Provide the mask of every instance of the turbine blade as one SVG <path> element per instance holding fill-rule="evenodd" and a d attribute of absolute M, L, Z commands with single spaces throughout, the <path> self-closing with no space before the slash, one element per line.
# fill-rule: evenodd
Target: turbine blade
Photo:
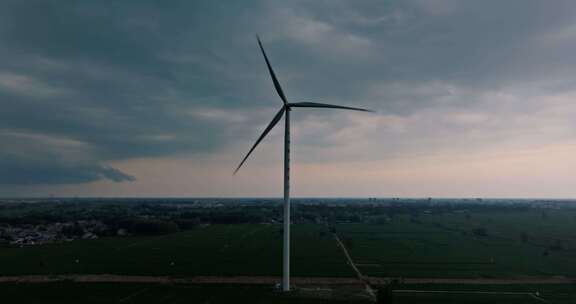
<path fill-rule="evenodd" d="M 270 63 L 262 44 L 260 40 L 259 36 L 257 36 L 258 43 L 261 51 L 264 57 L 270 74 L 273 81 L 274 86 L 278 94 L 282 100 L 285 105 L 287 102 L 287 100 L 273 69 Z"/>
<path fill-rule="evenodd" d="M 251 148 L 247 154 L 242 160 L 234 172 L 235 175 L 241 167 L 256 147 L 278 122 L 282 117 L 286 109 L 286 107 L 282 107 L 280 111 L 276 114 L 272 120 L 268 125 L 260 136 L 255 143 Z"/>
<path fill-rule="evenodd" d="M 358 111 L 371 112 L 375 112 L 372 110 L 367 109 L 352 107 L 335 105 L 319 103 L 307 102 L 300 102 L 296 103 L 290 103 L 286 105 L 289 107 L 298 107 L 319 108 L 329 108 L 338 109 L 351 110 Z"/>

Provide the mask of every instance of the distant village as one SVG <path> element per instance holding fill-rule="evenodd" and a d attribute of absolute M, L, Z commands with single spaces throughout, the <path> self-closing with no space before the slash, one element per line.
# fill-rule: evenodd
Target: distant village
<path fill-rule="evenodd" d="M 0 200 L 0 245 L 15 246 L 27 246 L 78 240 L 90 240 L 107 237 L 142 235 L 159 235 L 197 228 L 213 224 L 276 224 L 282 222 L 282 201 L 278 199 L 106 199 L 52 199 L 22 199 Z M 538 209 L 542 218 L 546 218 L 548 210 L 556 210 L 566 208 L 575 208 L 573 201 L 561 200 L 525 200 L 439 199 L 425 198 L 419 199 L 381 198 L 318 199 L 310 198 L 294 199 L 292 223 L 310 223 L 331 225 L 335 223 L 360 223 L 383 224 L 390 223 L 398 215 L 408 216 L 412 222 L 420 222 L 419 216 L 444 213 L 459 214 L 469 220 L 469 212 L 485 210 Z M 488 234 L 485 227 L 476 227 L 470 234 L 481 236 Z"/>
<path fill-rule="evenodd" d="M 13 226 L 8 224 L 0 225 L 0 244 L 7 244 L 19 246 L 36 245 L 57 242 L 67 242 L 79 239 L 96 239 L 104 232 L 109 230 L 108 226 L 97 220 L 81 220 L 73 222 L 41 224 L 37 225 L 27 224 L 19 226 Z M 118 236 L 127 234 L 122 228 L 117 231 Z"/>

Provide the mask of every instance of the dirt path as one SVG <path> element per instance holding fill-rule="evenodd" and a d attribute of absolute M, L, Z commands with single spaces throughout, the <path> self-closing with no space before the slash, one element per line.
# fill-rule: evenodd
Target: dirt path
<path fill-rule="evenodd" d="M 401 282 L 407 284 L 456 284 L 479 285 L 494 285 L 535 284 L 576 284 L 576 278 L 570 278 L 558 276 L 547 277 L 525 276 L 520 277 L 500 278 L 400 278 Z M 400 279 L 398 278 L 368 277 L 372 284 L 383 284 L 392 279 Z"/>
<path fill-rule="evenodd" d="M 11 282 L 24 283 L 44 283 L 65 281 L 83 283 L 166 283 L 189 284 L 274 284 L 281 281 L 281 277 L 267 276 L 232 276 L 228 277 L 220 276 L 197 276 L 181 277 L 159 276 L 139 276 L 104 274 L 69 274 L 67 275 L 32 275 L 10 276 L 0 276 L 0 283 L 7 283 Z M 520 277 L 516 278 L 496 279 L 472 278 L 405 278 L 400 280 L 407 284 L 449 284 L 494 285 L 535 284 L 576 284 L 576 278 L 554 277 Z M 293 277 L 292 280 L 296 285 L 361 285 L 358 278 L 350 277 Z M 363 277 L 372 285 L 377 285 L 386 283 L 395 278 L 383 277 Z"/>
<path fill-rule="evenodd" d="M 0 283 L 7 283 L 11 282 L 22 283 L 41 283 L 60 282 L 64 281 L 82 283 L 164 283 L 187 284 L 268 284 L 272 285 L 281 281 L 281 277 L 265 276 L 232 276 L 228 277 L 220 276 L 201 276 L 181 277 L 159 276 L 142 276 L 103 274 L 68 274 L 66 275 L 32 275 L 10 276 L 0 276 Z M 359 285 L 357 278 L 325 277 L 293 277 L 292 280 L 295 284 L 308 285 Z"/>
<path fill-rule="evenodd" d="M 119 304 L 120 303 L 126 302 L 141 294 L 145 293 L 150 288 L 146 287 L 136 291 L 123 298 L 119 300 Z"/>
<path fill-rule="evenodd" d="M 372 299 L 376 300 L 376 294 L 371 286 L 371 284 L 369 280 L 363 275 L 357 267 L 350 255 L 347 249 L 340 239 L 338 235 L 336 233 L 332 233 L 338 245 L 342 250 L 347 259 L 348 263 L 353 269 L 355 272 L 357 277 L 365 286 L 366 291 Z"/>

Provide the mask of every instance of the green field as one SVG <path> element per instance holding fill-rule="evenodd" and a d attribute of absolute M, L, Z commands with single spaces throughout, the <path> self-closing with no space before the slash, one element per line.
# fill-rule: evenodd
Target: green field
<path fill-rule="evenodd" d="M 472 303 L 476 304 L 493 303 L 521 304 L 540 303 L 563 304 L 576 303 L 576 286 L 572 285 L 469 285 L 447 284 L 412 284 L 401 286 L 397 289 L 406 291 L 408 292 L 395 292 L 395 299 L 397 303 Z M 434 291 L 430 293 L 422 292 L 411 292 L 408 290 L 429 291 Z M 535 294 L 537 291 L 539 296 L 535 297 L 528 294 Z"/>
<path fill-rule="evenodd" d="M 372 302 L 360 299 L 348 299 L 344 296 L 339 299 L 335 298 L 302 296 L 297 294 L 285 295 L 273 290 L 270 286 L 244 285 L 172 285 L 150 284 L 120 284 L 98 283 L 81 284 L 73 283 L 15 284 L 0 284 L 0 291 L 3 303 L 52 303 L 65 304 L 80 303 L 93 304 L 116 303 L 208 303 L 216 304 L 223 303 L 272 303 L 279 304 L 302 303 L 306 304 L 341 303 L 367 304 Z"/>
<path fill-rule="evenodd" d="M 515 212 L 424 213 L 414 217 L 406 214 L 393 216 L 390 220 L 377 224 L 355 223 L 338 223 L 333 228 L 347 248 L 356 265 L 364 275 L 377 277 L 422 278 L 508 278 L 521 279 L 525 277 L 576 277 L 576 240 L 572 233 L 576 228 L 575 212 L 571 211 L 547 210 L 545 214 L 537 210 L 522 210 Z M 114 237 L 26 247 L 0 246 L 0 275 L 51 274 L 112 274 L 174 276 L 281 276 L 281 225 L 261 224 L 241 225 L 212 225 L 167 235 L 142 237 Z M 172 303 L 196 302 L 223 303 L 244 301 L 254 303 L 321 303 L 338 300 L 342 303 L 366 303 L 366 299 L 356 297 L 364 290 L 360 286 L 349 293 L 357 296 L 352 299 L 333 294 L 333 290 L 342 290 L 341 286 L 327 287 L 328 297 L 304 297 L 280 295 L 267 285 L 190 285 L 119 283 L 53 283 L 21 284 L 8 283 L 0 284 L 3 299 L 17 299 L 21 303 L 76 303 L 80 296 L 85 303 Z M 418 292 L 394 292 L 395 303 L 542 303 L 535 293 L 550 303 L 576 303 L 576 287 L 569 285 L 406 284 L 396 287 L 401 290 L 418 290 Z M 321 224 L 293 225 L 292 256 L 292 275 L 304 277 L 351 277 L 355 275 L 329 229 Z M 486 232 L 479 235 L 473 231 L 481 227 Z"/>
<path fill-rule="evenodd" d="M 12 247 L 0 247 L 0 275 L 85 273 L 94 274 L 171 275 L 281 275 L 281 252 L 282 236 L 278 225 L 213 225 L 206 227 L 169 235 L 150 237 L 103 238 L 96 240 L 83 240 L 66 243 L 18 248 Z M 327 229 L 319 225 L 300 225 L 293 228 L 293 246 L 292 271 L 295 276 L 353 276 L 352 272 L 331 234 L 327 233 Z"/>
<path fill-rule="evenodd" d="M 372 302 L 361 297 L 351 295 L 344 291 L 336 289 L 327 294 L 320 293 L 314 296 L 305 291 L 297 291 L 291 295 L 285 295 L 273 290 L 270 286 L 246 285 L 181 285 L 159 284 L 140 284 L 124 283 L 120 284 L 98 283 L 83 284 L 62 282 L 58 283 L 16 284 L 18 283 L 0 284 L 0 291 L 3 300 L 9 303 L 59 303 L 64 304 L 81 302 L 90 304 L 103 303 L 260 303 L 341 303 L 367 304 Z M 566 285 L 558 285 L 536 286 L 531 285 L 519 286 L 512 286 L 436 285 L 423 285 L 404 285 L 394 293 L 394 303 L 399 304 L 434 303 L 467 303 L 482 304 L 497 303 L 520 304 L 544 303 L 559 304 L 568 304 L 576 302 L 576 291 L 574 286 Z M 527 294 L 532 293 L 538 289 L 542 301 Z M 423 291 L 444 291 L 456 293 L 424 293 Z M 475 292 L 481 291 L 488 294 L 466 293 L 470 291 Z M 401 292 L 408 289 L 422 292 Z"/>
<path fill-rule="evenodd" d="M 576 276 L 576 239 L 571 233 L 576 230 L 576 221 L 570 212 L 548 211 L 544 219 L 538 211 L 519 211 L 507 213 L 477 212 L 467 217 L 462 214 L 424 214 L 415 219 L 406 215 L 396 216 L 388 223 L 376 224 L 336 224 L 336 231 L 348 248 L 353 259 L 363 274 L 371 276 L 396 277 L 480 277 L 485 278 L 523 276 Z M 0 275 L 85 273 L 90 274 L 171 275 L 281 275 L 281 230 L 279 225 L 214 225 L 168 235 L 148 237 L 115 237 L 19 248 L 15 247 L 0 247 Z M 296 276 L 355 276 L 326 226 L 321 225 L 293 225 L 292 258 L 292 273 Z M 476 236 L 470 231 L 481 226 L 487 231 L 487 236 Z M 557 251 L 548 248 L 560 240 L 563 247 Z"/>
<path fill-rule="evenodd" d="M 473 214 L 468 220 L 463 214 L 420 215 L 416 220 L 407 216 L 397 216 L 389 223 L 376 225 L 360 224 L 339 224 L 336 229 L 343 239 L 347 239 L 350 252 L 357 265 L 364 274 L 374 276 L 413 277 L 476 277 L 549 276 L 576 277 L 576 239 L 572 233 L 576 230 L 576 223 L 573 212 L 549 211 L 546 219 L 542 219 L 539 213 L 533 211 L 509 213 L 483 213 Z M 475 236 L 471 230 L 482 226 L 487 232 L 487 236 Z M 547 248 L 561 239 L 563 248 L 559 251 Z M 522 242 L 521 233 L 528 235 L 528 240 Z"/>

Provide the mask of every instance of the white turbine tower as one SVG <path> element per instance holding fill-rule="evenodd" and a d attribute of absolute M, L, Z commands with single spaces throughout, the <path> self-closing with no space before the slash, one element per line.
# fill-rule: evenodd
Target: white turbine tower
<path fill-rule="evenodd" d="M 290 112 L 292 108 L 327 108 L 371 112 L 373 111 L 360 108 L 309 102 L 298 102 L 294 103 L 288 102 L 286 97 L 274 72 L 260 40 L 257 35 L 258 44 L 265 60 L 276 91 L 283 102 L 283 106 L 281 108 L 268 125 L 244 158 L 234 172 L 235 175 L 256 147 L 278 122 L 285 113 L 284 157 L 284 207 L 283 230 L 283 268 L 282 291 L 290 291 L 290 198 L 289 192 L 290 160 Z"/>

